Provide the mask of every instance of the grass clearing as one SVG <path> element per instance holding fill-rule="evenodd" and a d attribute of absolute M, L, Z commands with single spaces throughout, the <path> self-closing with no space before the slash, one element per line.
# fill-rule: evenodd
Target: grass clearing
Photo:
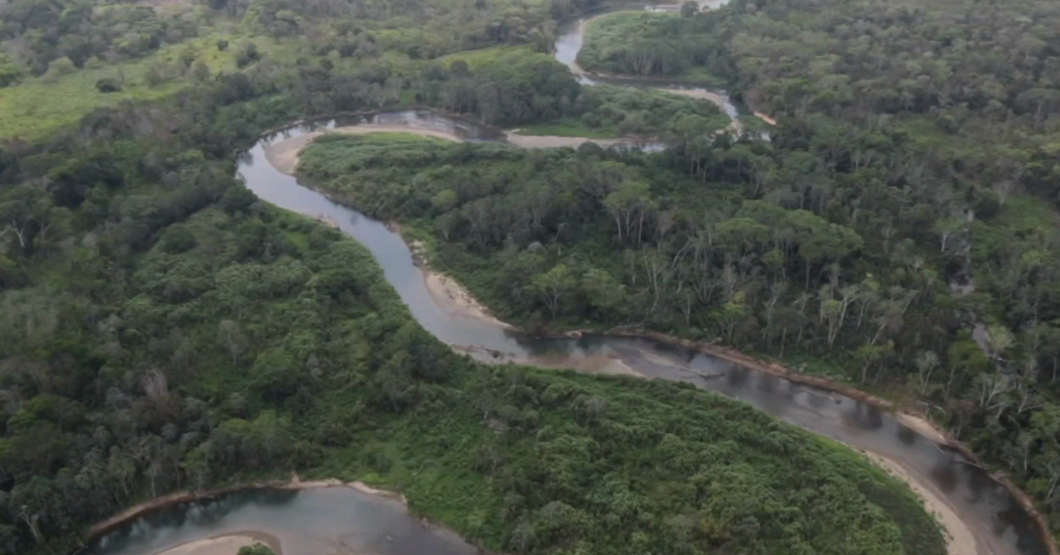
<path fill-rule="evenodd" d="M 251 38 L 219 31 L 196 39 L 164 47 L 150 56 L 136 60 L 130 60 L 97 69 L 82 69 L 53 81 L 40 77 L 32 77 L 15 86 L 0 89 L 0 139 L 19 139 L 30 142 L 42 140 L 61 127 L 75 124 L 83 117 L 97 108 L 113 106 L 123 101 L 157 100 L 172 95 L 194 84 L 194 78 L 190 75 L 173 79 L 154 87 L 146 85 L 146 74 L 155 63 L 179 64 L 179 55 L 190 47 L 195 51 L 198 59 L 207 64 L 212 74 L 238 71 L 235 60 L 241 45 Z M 291 45 L 263 37 L 253 37 L 253 41 L 265 59 L 273 58 L 284 59 L 297 57 L 298 53 Z M 121 92 L 103 93 L 97 90 L 96 83 L 106 77 L 123 83 Z M 217 42 L 222 39 L 229 40 L 229 47 L 223 51 L 217 49 Z"/>

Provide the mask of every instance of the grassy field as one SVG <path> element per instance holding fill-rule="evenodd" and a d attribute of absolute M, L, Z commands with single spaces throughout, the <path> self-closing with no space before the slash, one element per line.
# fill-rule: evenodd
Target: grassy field
<path fill-rule="evenodd" d="M 19 139 L 31 142 L 43 139 L 59 128 L 74 124 L 94 109 L 115 105 L 126 100 L 152 100 L 166 97 L 190 86 L 195 80 L 191 75 L 175 78 L 152 88 L 145 81 L 149 69 L 158 62 L 179 64 L 179 55 L 190 47 L 210 69 L 211 75 L 237 71 L 235 60 L 241 44 L 251 39 L 241 34 L 218 31 L 190 41 L 164 47 L 150 56 L 137 60 L 131 60 L 96 69 L 82 69 L 50 81 L 42 77 L 32 77 L 17 85 L 0 89 L 0 139 Z M 264 37 L 254 37 L 253 41 L 265 59 L 274 58 L 295 58 L 298 54 L 292 43 L 283 43 Z M 123 83 L 121 92 L 100 93 L 95 86 L 99 79 L 110 78 Z M 217 42 L 222 39 L 229 40 L 229 47 L 224 51 L 217 49 Z"/>

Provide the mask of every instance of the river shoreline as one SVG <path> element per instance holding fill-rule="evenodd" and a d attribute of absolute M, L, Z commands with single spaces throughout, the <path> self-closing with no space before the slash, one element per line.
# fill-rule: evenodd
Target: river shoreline
<path fill-rule="evenodd" d="M 337 487 L 347 487 L 366 494 L 398 501 L 407 506 L 406 498 L 398 493 L 374 488 L 360 481 L 350 482 L 343 482 L 337 479 L 302 481 L 296 475 L 288 480 L 276 480 L 248 482 L 202 491 L 185 490 L 171 493 L 138 503 L 109 518 L 95 524 L 89 530 L 87 539 L 91 541 L 126 525 L 139 518 L 156 513 L 181 504 L 214 500 L 231 494 L 256 490 L 294 491 L 311 489 Z"/>
<path fill-rule="evenodd" d="M 138 503 L 105 520 L 97 523 L 91 527 L 86 540 L 90 542 L 98 539 L 141 518 L 161 512 L 183 504 L 212 501 L 234 494 L 251 491 L 297 491 L 328 488 L 348 488 L 363 494 L 398 503 L 408 510 L 407 500 L 401 493 L 375 488 L 360 481 L 346 482 L 335 478 L 303 481 L 295 473 L 290 480 L 255 481 L 202 491 L 178 491 Z M 279 540 L 270 534 L 259 530 L 247 530 L 217 535 L 182 543 L 157 552 L 152 555 L 221 555 L 212 548 L 219 546 L 233 547 L 258 543 L 264 543 L 278 555 L 283 555 Z M 455 534 L 455 532 L 439 523 L 410 513 L 409 516 L 429 528 Z"/>
<path fill-rule="evenodd" d="M 201 539 L 189 541 L 166 549 L 156 553 L 153 555 L 235 555 L 240 549 L 257 544 L 263 544 L 273 551 L 275 555 L 283 555 L 279 540 L 273 536 L 262 532 L 254 531 L 247 531 L 235 533 L 228 533 Z"/>
<path fill-rule="evenodd" d="M 543 338 L 576 338 L 589 334 L 605 337 L 644 339 L 697 351 L 738 365 L 824 391 L 843 395 L 892 414 L 904 425 L 916 431 L 942 448 L 955 450 L 975 465 L 986 468 L 970 448 L 953 438 L 951 434 L 928 420 L 923 415 L 895 402 L 857 389 L 851 385 L 799 372 L 774 361 L 760 359 L 726 347 L 702 341 L 695 341 L 649 330 L 625 328 L 572 330 L 564 332 L 531 334 L 496 317 L 457 280 L 431 268 L 422 243 L 410 239 L 394 221 L 387 226 L 400 235 L 413 254 L 414 262 L 421 270 L 428 291 L 439 308 L 452 315 L 475 319 L 506 330 L 516 331 L 530 337 Z M 1002 473 L 987 470 L 992 479 L 1004 487 L 1036 523 L 1051 555 L 1060 555 L 1055 541 L 1042 514 L 1036 508 L 1031 498 Z M 970 531 L 963 521 L 956 527 L 950 519 L 946 529 L 953 540 L 952 545 L 965 546 Z M 929 481 L 917 482 L 909 472 L 900 474 L 912 488 L 923 496 L 932 495 L 933 489 Z M 528 363 L 507 358 L 507 353 L 486 352 L 485 361 L 496 363 Z M 606 370 L 584 367 L 580 371 L 640 376 L 629 367 Z M 472 355 L 477 352 L 474 346 L 450 345 L 456 349 Z M 556 368 L 571 366 L 551 364 L 547 361 L 532 361 L 538 365 Z M 334 198 L 327 190 L 307 185 L 343 204 L 350 203 Z M 929 505 L 937 507 L 947 502 L 936 495 Z M 958 550 L 950 555 L 966 555 Z M 414 127 L 405 132 L 417 132 Z M 887 459 L 896 465 L 900 462 Z"/>

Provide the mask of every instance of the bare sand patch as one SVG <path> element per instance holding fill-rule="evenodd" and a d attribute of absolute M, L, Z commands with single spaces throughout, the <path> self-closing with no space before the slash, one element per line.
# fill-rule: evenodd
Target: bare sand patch
<path fill-rule="evenodd" d="M 296 172 L 301 153 L 308 144 L 321 135 L 332 134 L 362 135 L 376 133 L 402 133 L 436 138 L 452 142 L 463 142 L 462 138 L 454 134 L 438 130 L 416 128 L 407 126 L 374 124 L 361 124 L 305 133 L 299 136 L 275 142 L 265 148 L 265 157 L 276 169 L 285 174 L 292 175 Z"/>
<path fill-rule="evenodd" d="M 760 111 L 754 111 L 753 114 L 764 122 L 771 126 L 776 126 L 777 122 L 774 118 Z"/>
<path fill-rule="evenodd" d="M 922 435 L 939 444 L 949 444 L 951 440 L 940 430 L 924 418 L 904 412 L 898 412 L 895 415 L 900 423 L 914 430 Z"/>
<path fill-rule="evenodd" d="M 891 475 L 903 481 L 920 496 L 928 512 L 933 514 L 944 529 L 948 539 L 948 555 L 991 555 L 993 554 L 980 552 L 977 546 L 990 546 L 989 541 L 979 541 L 979 535 L 985 532 L 971 529 L 960 517 L 946 499 L 945 495 L 936 488 L 928 478 L 894 460 L 870 452 L 865 454 L 868 459 L 887 470 Z"/>
<path fill-rule="evenodd" d="M 271 548 L 277 555 L 281 555 L 278 539 L 259 532 L 244 532 L 236 534 L 228 534 L 209 538 L 190 541 L 156 553 L 156 555 L 236 555 L 241 548 L 261 543 Z"/>
<path fill-rule="evenodd" d="M 513 327 L 493 316 L 485 306 L 474 298 L 468 290 L 457 281 L 441 273 L 424 268 L 424 278 L 427 289 L 435 303 L 446 313 L 456 316 L 476 319 L 504 329 L 513 329 Z"/>
<path fill-rule="evenodd" d="M 606 147 L 626 144 L 633 145 L 637 142 L 630 139 L 617 138 L 613 139 L 598 139 L 583 137 L 522 135 L 514 131 L 505 131 L 505 138 L 508 143 L 521 148 L 550 148 L 563 147 L 576 148 L 586 143 L 590 142 Z"/>
<path fill-rule="evenodd" d="M 601 354 L 572 360 L 564 358 L 554 360 L 547 358 L 537 358 L 526 362 L 538 367 L 557 370 L 566 369 L 571 369 L 590 374 L 619 375 L 638 377 L 644 377 L 620 360 Z"/>

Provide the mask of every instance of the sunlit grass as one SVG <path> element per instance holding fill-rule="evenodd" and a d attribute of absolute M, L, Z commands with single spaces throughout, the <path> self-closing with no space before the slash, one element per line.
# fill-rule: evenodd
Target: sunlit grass
<path fill-rule="evenodd" d="M 0 139 L 19 139 L 31 142 L 43 139 L 59 128 L 77 123 L 84 116 L 96 108 L 112 106 L 126 100 L 154 100 L 174 94 L 194 84 L 194 77 L 190 74 L 150 87 L 145 81 L 149 68 L 159 61 L 179 65 L 181 53 L 190 47 L 196 54 L 196 58 L 208 65 L 212 76 L 222 72 L 230 73 L 238 70 L 235 59 L 242 44 L 251 39 L 238 34 L 217 32 L 188 41 L 165 46 L 150 56 L 136 60 L 130 60 L 96 69 L 82 69 L 54 80 L 32 76 L 16 86 L 0 89 Z M 296 55 L 290 46 L 265 37 L 253 37 L 253 41 L 264 57 L 286 58 Z M 96 83 L 105 77 L 122 83 L 122 91 L 105 94 L 97 90 Z M 223 51 L 217 49 L 217 42 L 222 39 L 229 40 L 229 47 Z"/>

